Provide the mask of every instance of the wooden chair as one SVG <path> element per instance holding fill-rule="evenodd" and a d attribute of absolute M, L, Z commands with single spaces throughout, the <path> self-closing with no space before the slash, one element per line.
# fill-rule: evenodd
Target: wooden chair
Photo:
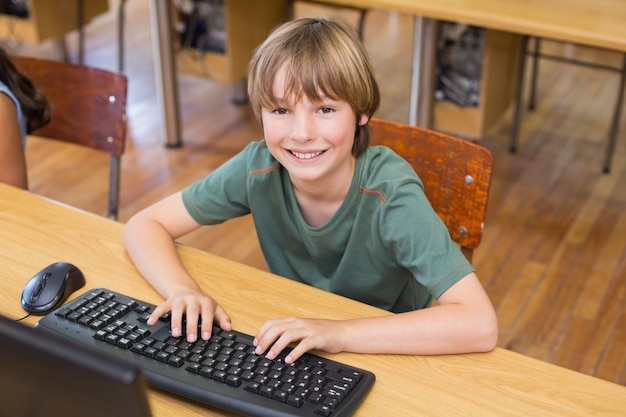
<path fill-rule="evenodd" d="M 22 57 L 11 57 L 20 72 L 27 76 L 33 83 L 35 87 L 45 95 L 50 104 L 52 112 L 51 122 L 46 126 L 32 133 L 37 136 L 77 144 L 110 153 L 110 167 L 107 216 L 112 219 L 117 219 L 119 205 L 120 183 L 120 159 L 125 147 L 126 131 L 127 78 L 122 74 L 83 66 L 54 61 Z"/>
<path fill-rule="evenodd" d="M 478 247 L 481 240 L 492 172 L 492 156 L 488 150 L 476 144 L 444 134 L 414 126 L 377 119 L 373 119 L 368 123 L 372 130 L 372 145 L 386 145 L 410 163 L 424 184 L 425 193 L 435 211 L 445 223 L 454 242 L 458 244 L 467 259 L 471 262 L 474 249 Z"/>

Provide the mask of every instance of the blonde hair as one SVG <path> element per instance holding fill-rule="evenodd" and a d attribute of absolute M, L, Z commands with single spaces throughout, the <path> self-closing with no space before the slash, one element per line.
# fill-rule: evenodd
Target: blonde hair
<path fill-rule="evenodd" d="M 283 66 L 285 70 L 285 92 L 287 96 L 292 96 L 297 100 L 304 96 L 313 101 L 320 101 L 323 95 L 335 100 L 345 101 L 353 108 L 357 121 L 355 139 L 352 150 L 353 155 L 358 157 L 369 146 L 371 133 L 368 125 L 358 126 L 362 113 L 370 118 L 378 108 L 380 101 L 380 92 L 369 57 L 354 30 L 343 23 L 323 19 L 303 18 L 284 23 L 274 30 L 266 40 L 256 49 L 249 66 L 248 79 L 248 92 L 252 108 L 257 119 L 261 122 L 261 109 L 276 106 L 278 101 L 273 92 L 274 77 Z"/>

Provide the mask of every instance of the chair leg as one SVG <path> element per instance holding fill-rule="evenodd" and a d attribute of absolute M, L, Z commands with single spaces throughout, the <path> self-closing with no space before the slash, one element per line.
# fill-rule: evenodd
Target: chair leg
<path fill-rule="evenodd" d="M 82 65 L 84 62 L 84 8 L 85 10 L 84 4 L 84 0 L 77 0 L 77 12 L 78 20 L 77 24 L 78 30 L 78 63 Z"/>
<path fill-rule="evenodd" d="M 365 19 L 369 9 L 360 9 L 360 12 L 358 24 L 358 32 L 359 38 L 363 43 L 364 39 L 364 31 Z"/>
<path fill-rule="evenodd" d="M 616 138 L 618 134 L 624 95 L 624 90 L 626 83 L 626 53 L 624 53 L 618 90 L 617 99 L 612 118 L 611 125 L 608 137 L 608 143 L 606 151 L 603 169 L 603 173 L 609 173 L 613 153 L 615 148 Z"/>
<path fill-rule="evenodd" d="M 125 6 L 126 0 L 121 0 L 119 5 L 118 14 L 118 72 L 124 72 L 124 40 L 125 18 Z"/>
<path fill-rule="evenodd" d="M 120 191 L 120 182 L 121 160 L 119 156 L 112 155 L 110 159 L 109 189 L 107 216 L 109 219 L 118 220 L 119 199 Z"/>
<path fill-rule="evenodd" d="M 64 62 L 69 63 L 70 61 L 67 43 L 65 37 L 60 37 L 54 41 L 56 48 L 56 50 L 60 56 L 60 60 Z"/>
<path fill-rule="evenodd" d="M 532 70 L 530 80 L 530 91 L 528 107 L 531 111 L 535 109 L 536 99 L 536 91 L 537 81 L 538 69 L 540 54 L 540 49 L 541 39 L 535 36 L 534 41 L 534 46 L 532 66 Z"/>
<path fill-rule="evenodd" d="M 525 61 L 528 42 L 528 36 L 522 36 L 522 44 L 520 50 L 520 55 L 518 59 L 518 63 L 517 76 L 514 91 L 515 102 L 513 112 L 513 117 L 511 129 L 510 144 L 510 152 L 515 153 L 517 150 L 517 141 L 522 110 L 523 92 L 523 86 L 525 74 Z"/>
<path fill-rule="evenodd" d="M 239 106 L 246 105 L 249 101 L 247 89 L 247 78 L 244 78 L 239 81 L 235 83 L 231 86 L 231 101 L 234 105 Z"/>

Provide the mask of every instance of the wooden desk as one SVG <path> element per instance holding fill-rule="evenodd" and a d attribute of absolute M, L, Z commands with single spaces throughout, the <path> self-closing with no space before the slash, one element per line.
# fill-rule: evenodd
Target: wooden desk
<path fill-rule="evenodd" d="M 332 358 L 375 372 L 377 380 L 372 390 L 357 412 L 356 416 L 453 416 L 457 415 L 498 416 L 622 416 L 626 407 L 626 387 L 601 380 L 502 349 L 497 349 L 491 353 L 426 357 L 394 355 L 335 354 Z M 0 313 L 13 319 L 25 316 L 19 302 L 22 287 L 37 271 L 51 263 L 62 260 L 74 263 L 84 272 L 87 280 L 86 288 L 102 286 L 154 303 L 160 303 L 160 298 L 138 274 L 125 252 L 121 239 L 123 225 L 119 223 L 67 207 L 0 183 L 0 229 L 2 233 L 0 256 Z M 180 253 L 186 265 L 203 287 L 217 298 L 231 315 L 235 328 L 252 334 L 268 317 L 291 315 L 318 317 L 347 318 L 389 313 L 188 247 L 180 247 Z M 149 396 L 154 415 L 175 417 L 226 415 L 222 411 L 189 403 L 169 395 L 151 390 Z M 25 321 L 32 325 L 38 317 L 30 317 Z"/>
<path fill-rule="evenodd" d="M 626 3 L 622 0 L 598 0 L 594 2 L 582 0 L 435 0 L 316 0 L 315 2 L 356 7 L 398 11 L 404 13 L 431 19 L 452 21 L 514 33 L 529 35 L 622 51 L 626 51 L 626 27 L 623 23 L 626 19 Z"/>
<path fill-rule="evenodd" d="M 70 32 L 79 28 L 79 21 L 84 25 L 92 19 L 108 10 L 108 0 L 88 1 L 82 6 L 75 0 L 62 0 L 54 2 L 47 0 L 28 0 L 29 18 L 18 18 L 14 16 L 0 14 L 0 38 L 30 42 L 39 42 L 49 39 L 57 39 Z M 80 19 L 79 10 L 83 6 L 83 15 Z"/>

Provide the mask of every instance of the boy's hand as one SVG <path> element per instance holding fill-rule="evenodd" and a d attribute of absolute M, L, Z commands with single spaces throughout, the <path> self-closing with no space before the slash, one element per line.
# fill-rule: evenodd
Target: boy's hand
<path fill-rule="evenodd" d="M 342 352 L 344 330 L 341 321 L 321 319 L 286 318 L 269 320 L 261 327 L 253 341 L 257 354 L 262 354 L 266 352 L 266 357 L 274 360 L 290 343 L 298 343 L 285 359 L 285 363 L 293 363 L 306 352 L 313 349 L 318 349 L 333 353 Z"/>
<path fill-rule="evenodd" d="M 202 317 L 201 323 L 200 338 L 207 341 L 211 336 L 213 323 L 215 322 L 224 330 L 228 331 L 232 330 L 232 326 L 230 317 L 214 299 L 200 292 L 189 291 L 174 294 L 163 303 L 158 306 L 151 315 L 147 323 L 149 326 L 155 324 L 160 316 L 169 312 L 171 316 L 171 331 L 173 337 L 180 337 L 183 333 L 183 315 L 185 318 L 185 333 L 188 342 L 193 343 L 198 340 L 198 323 Z"/>

